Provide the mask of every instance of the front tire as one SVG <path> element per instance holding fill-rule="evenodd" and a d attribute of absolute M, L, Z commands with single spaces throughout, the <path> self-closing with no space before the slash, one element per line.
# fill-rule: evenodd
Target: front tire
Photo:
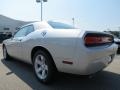
<path fill-rule="evenodd" d="M 36 76 L 42 83 L 46 84 L 50 83 L 53 78 L 54 73 L 55 75 L 55 71 L 52 61 L 51 63 L 52 58 L 45 52 L 40 50 L 36 52 L 33 57 L 33 63 L 34 71 Z"/>
<path fill-rule="evenodd" d="M 7 52 L 7 50 L 5 46 L 3 46 L 3 56 L 4 60 L 8 60 L 10 57 Z"/>

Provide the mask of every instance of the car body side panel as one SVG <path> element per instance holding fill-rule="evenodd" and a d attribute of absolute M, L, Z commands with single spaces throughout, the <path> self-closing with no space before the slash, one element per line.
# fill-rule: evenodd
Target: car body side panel
<path fill-rule="evenodd" d="M 11 38 L 13 39 L 8 39 L 5 44 L 7 44 L 4 46 L 6 46 L 8 54 L 11 56 L 15 57 L 20 58 L 21 54 L 20 50 L 22 49 L 20 48 L 21 46 L 19 39 L 17 39 Z M 16 54 L 16 52 L 17 52 L 17 53 Z"/>
<path fill-rule="evenodd" d="M 78 42 L 76 42 L 78 35 L 80 32 L 81 31 L 73 30 L 51 30 L 50 32 L 49 30 L 44 38 L 44 42 L 42 43 L 45 48 L 47 48 L 52 55 L 57 68 L 59 71 L 63 71 L 63 69 L 70 70 L 71 68 L 71 70 L 75 68 L 75 66 L 78 62 L 78 61 L 74 59 L 75 54 L 74 53 L 76 49 L 76 43 Z M 64 64 L 63 61 L 68 61 L 74 63 L 70 65 L 71 64 Z"/>
<path fill-rule="evenodd" d="M 44 36 L 41 35 L 42 31 L 35 31 L 33 35 L 32 33 L 29 37 L 28 36 L 29 40 L 27 40 L 27 37 L 25 42 L 23 42 L 22 47 L 22 58 L 20 58 L 29 63 L 31 63 L 31 52 L 34 47 L 39 46 L 46 48 L 50 53 L 51 54 L 53 58 L 55 63 L 58 70 L 61 71 L 64 69 L 62 68 L 67 69 L 71 69 L 75 68 L 75 66 L 78 62 L 77 60 L 73 59 L 75 55 L 74 53 L 76 49 L 76 43 L 77 37 L 80 31 L 74 30 L 75 31 L 71 30 L 69 31 L 61 30 L 46 30 L 46 35 Z M 70 65 L 62 63 L 64 61 L 68 61 L 73 62 L 73 65 Z M 32 39 L 29 38 L 33 37 L 32 38 Z"/>

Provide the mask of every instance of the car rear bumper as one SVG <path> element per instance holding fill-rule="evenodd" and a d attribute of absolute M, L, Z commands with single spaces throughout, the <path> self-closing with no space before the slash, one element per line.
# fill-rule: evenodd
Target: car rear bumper
<path fill-rule="evenodd" d="M 72 59 L 73 64 L 63 64 L 59 65 L 58 69 L 57 67 L 58 71 L 62 72 L 75 74 L 82 75 L 88 75 L 93 74 L 103 69 L 107 66 L 112 62 L 117 51 L 118 46 L 115 44 L 113 44 L 113 45 L 105 47 L 101 47 L 91 48 L 92 49 L 88 48 L 87 48 L 83 46 L 82 48 L 82 44 L 80 48 L 77 48 L 76 53 L 73 54 L 76 55 Z"/>
<path fill-rule="evenodd" d="M 77 68 L 76 73 L 77 74 L 83 75 L 87 75 L 95 73 L 103 69 L 110 64 L 113 60 L 117 50 L 118 46 L 115 44 L 112 45 L 103 49 L 95 49 L 97 50 L 91 49 L 87 49 L 85 53 L 83 53 L 85 54 L 79 57 L 79 61 L 77 62 L 79 62 L 76 68 Z"/>
<path fill-rule="evenodd" d="M 109 56 L 108 56 L 97 59 L 89 63 L 87 67 L 85 69 L 84 74 L 87 75 L 95 73 L 102 70 L 103 69 L 107 66 L 112 62 L 115 55 L 114 54 Z"/>

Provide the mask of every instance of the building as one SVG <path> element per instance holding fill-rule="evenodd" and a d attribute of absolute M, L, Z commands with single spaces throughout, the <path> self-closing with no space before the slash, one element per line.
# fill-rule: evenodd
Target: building
<path fill-rule="evenodd" d="M 12 34 L 12 35 L 18 30 L 20 26 L 30 23 L 31 22 L 28 22 L 17 20 L 12 19 L 2 15 L 0 15 L 0 34 Z"/>

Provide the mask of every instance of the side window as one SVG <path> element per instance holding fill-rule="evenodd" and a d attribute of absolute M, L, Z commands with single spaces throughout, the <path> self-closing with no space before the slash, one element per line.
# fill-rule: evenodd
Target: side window
<path fill-rule="evenodd" d="M 25 28 L 27 28 L 26 35 L 27 35 L 34 31 L 34 29 L 33 25 L 30 25 Z"/>
<path fill-rule="evenodd" d="M 24 37 L 26 34 L 26 29 L 25 28 L 21 28 L 14 36 L 15 37 Z"/>
<path fill-rule="evenodd" d="M 27 25 L 29 26 L 26 26 L 20 29 L 14 36 L 15 37 L 23 37 L 34 31 L 34 29 L 32 25 Z"/>

